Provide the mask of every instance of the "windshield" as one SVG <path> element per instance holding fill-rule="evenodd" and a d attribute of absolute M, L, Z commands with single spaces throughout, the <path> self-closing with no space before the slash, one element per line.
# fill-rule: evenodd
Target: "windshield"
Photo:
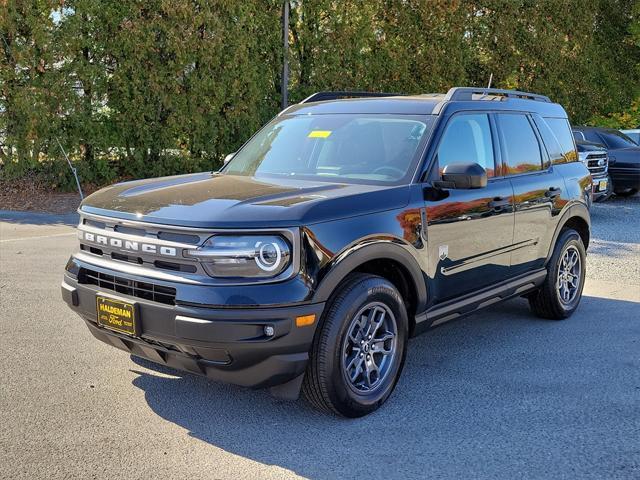
<path fill-rule="evenodd" d="M 391 184 L 410 181 L 417 162 L 418 150 L 425 140 L 433 122 L 433 116 L 392 115 L 332 114 L 328 115 L 307 115 L 278 117 L 262 129 L 239 151 L 221 172 L 225 174 L 257 176 L 283 176 L 332 181 Z"/>
<path fill-rule="evenodd" d="M 622 133 L 617 131 L 607 131 L 603 132 L 598 132 L 610 149 L 619 149 L 637 146 L 629 137 Z"/>

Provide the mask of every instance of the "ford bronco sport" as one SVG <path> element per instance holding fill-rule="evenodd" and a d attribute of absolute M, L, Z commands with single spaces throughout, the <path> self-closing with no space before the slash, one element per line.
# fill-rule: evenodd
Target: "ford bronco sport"
<path fill-rule="evenodd" d="M 446 94 L 408 96 L 356 93 L 320 93 L 286 109 L 251 138 L 220 171 L 119 183 L 92 194 L 80 206 L 79 249 L 68 261 L 62 285 L 63 300 L 82 318 L 94 336 L 133 355 L 219 380 L 249 387 L 268 387 L 281 398 L 296 398 L 301 390 L 317 408 L 354 418 L 376 410 L 391 394 L 402 370 L 410 336 L 511 297 L 524 296 L 537 316 L 557 320 L 569 317 L 578 307 L 585 279 L 585 256 L 590 234 L 589 202 L 592 189 L 590 173 L 578 157 L 565 110 L 544 96 L 522 92 L 479 88 L 453 88 Z"/>

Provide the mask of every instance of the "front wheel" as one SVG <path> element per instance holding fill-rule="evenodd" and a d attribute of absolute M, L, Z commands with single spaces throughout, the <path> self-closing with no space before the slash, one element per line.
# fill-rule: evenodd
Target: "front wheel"
<path fill-rule="evenodd" d="M 572 315 L 579 305 L 584 285 L 586 270 L 586 251 L 580 235 L 574 230 L 569 228 L 562 231 L 556 243 L 553 254 L 547 267 L 548 271 L 545 281 L 540 288 L 529 296 L 529 304 L 532 311 L 540 317 L 550 319 L 559 320 L 567 318 Z"/>
<path fill-rule="evenodd" d="M 405 358 L 408 333 L 408 318 L 402 297 L 392 283 L 381 277 L 365 274 L 353 274 L 341 285 L 328 305 L 320 329 L 315 336 L 303 385 L 304 396 L 317 408 L 349 417 L 359 417 L 372 412 L 381 406 L 391 394 L 401 373 Z"/>

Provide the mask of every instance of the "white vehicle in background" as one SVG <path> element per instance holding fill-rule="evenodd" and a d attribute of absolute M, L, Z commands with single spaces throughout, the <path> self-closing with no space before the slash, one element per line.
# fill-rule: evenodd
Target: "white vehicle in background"
<path fill-rule="evenodd" d="M 626 130 L 619 130 L 623 133 L 637 144 L 640 145 L 640 129 L 630 129 Z"/>

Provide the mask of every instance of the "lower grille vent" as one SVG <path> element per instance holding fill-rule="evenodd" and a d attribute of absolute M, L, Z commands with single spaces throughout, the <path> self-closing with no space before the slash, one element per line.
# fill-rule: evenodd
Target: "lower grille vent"
<path fill-rule="evenodd" d="M 122 277 L 111 275 L 88 269 L 82 268 L 79 273 L 78 279 L 80 284 L 87 284 L 94 285 L 100 288 L 135 297 L 169 305 L 175 305 L 176 289 L 147 282 L 136 281 Z"/>

